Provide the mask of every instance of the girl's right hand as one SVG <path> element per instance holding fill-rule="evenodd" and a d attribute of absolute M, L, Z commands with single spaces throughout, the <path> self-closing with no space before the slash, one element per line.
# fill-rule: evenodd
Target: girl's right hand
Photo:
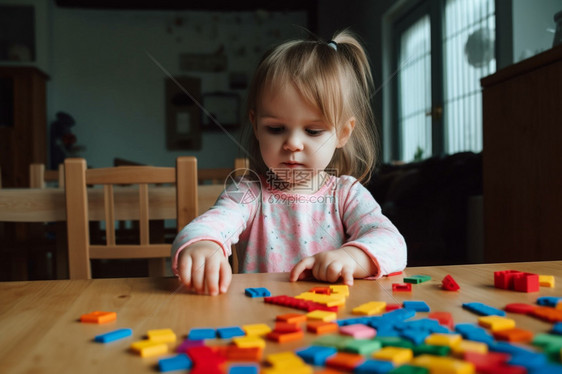
<path fill-rule="evenodd" d="M 178 264 L 178 269 L 180 281 L 188 288 L 199 294 L 203 294 L 216 295 L 227 292 L 229 286 L 232 278 L 232 270 L 226 256 L 224 256 L 222 248 L 217 243 L 210 241 L 199 241 L 183 249 L 179 255 Z"/>

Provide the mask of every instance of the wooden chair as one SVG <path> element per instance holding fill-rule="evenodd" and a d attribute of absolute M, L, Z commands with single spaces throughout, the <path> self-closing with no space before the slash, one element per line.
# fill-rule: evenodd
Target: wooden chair
<path fill-rule="evenodd" d="M 71 279 L 91 279 L 91 268 L 90 259 L 130 259 L 149 258 L 149 276 L 164 276 L 164 259 L 170 256 L 171 244 L 151 244 L 149 236 L 149 184 L 176 184 L 177 229 L 181 229 L 197 215 L 197 163 L 195 157 L 179 157 L 176 162 L 176 167 L 124 166 L 88 170 L 84 159 L 65 159 L 65 179 L 68 243 L 69 270 Z M 139 203 L 139 244 L 116 244 L 115 231 L 115 221 L 120 218 L 115 216 L 114 185 L 132 185 L 138 185 Z M 87 185 L 103 185 L 105 210 L 105 233 L 106 243 L 95 245 L 90 243 Z"/>
<path fill-rule="evenodd" d="M 59 165 L 58 170 L 46 170 L 44 164 L 40 163 L 35 163 L 30 165 L 29 173 L 30 179 L 30 188 L 45 188 L 46 184 L 50 182 L 55 182 L 59 188 L 64 188 L 64 165 L 62 164 Z"/>

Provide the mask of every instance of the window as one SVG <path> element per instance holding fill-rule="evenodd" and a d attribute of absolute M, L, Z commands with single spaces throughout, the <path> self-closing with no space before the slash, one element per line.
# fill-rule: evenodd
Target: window
<path fill-rule="evenodd" d="M 494 72 L 496 68 L 494 41 L 495 37 L 495 11 L 494 0 L 450 0 L 434 1 L 424 0 L 395 22 L 392 29 L 394 40 L 394 67 L 396 74 L 393 103 L 395 123 L 392 130 L 393 144 L 393 158 L 408 162 L 437 155 L 468 151 L 478 152 L 482 150 L 482 116 L 480 78 Z"/>

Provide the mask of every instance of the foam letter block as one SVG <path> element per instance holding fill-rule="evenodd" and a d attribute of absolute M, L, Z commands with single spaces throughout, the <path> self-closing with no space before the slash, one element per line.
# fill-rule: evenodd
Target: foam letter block
<path fill-rule="evenodd" d="M 172 357 L 160 359 L 158 362 L 158 367 L 161 372 L 165 372 L 179 370 L 189 370 L 192 366 L 192 361 L 187 355 L 182 353 Z"/>
<path fill-rule="evenodd" d="M 456 291 L 460 289 L 460 287 L 451 275 L 447 275 L 442 281 L 442 288 L 448 291 Z"/>
<path fill-rule="evenodd" d="M 542 287 L 547 287 L 554 288 L 555 286 L 555 280 L 554 276 L 550 275 L 539 275 L 539 285 Z"/>
<path fill-rule="evenodd" d="M 223 339 L 227 339 L 238 336 L 243 336 L 246 334 L 245 333 L 240 327 L 236 326 L 231 326 L 233 327 L 228 327 L 218 328 L 216 331 L 219 338 Z"/>
<path fill-rule="evenodd" d="M 431 278 L 430 276 L 424 275 L 414 275 L 412 276 L 403 278 L 403 282 L 407 283 L 416 284 L 422 283 L 430 280 Z"/>
<path fill-rule="evenodd" d="M 335 320 L 337 318 L 337 314 L 335 312 L 331 312 L 319 310 L 314 310 L 316 311 L 309 312 L 307 315 L 307 319 L 310 320 L 320 320 L 326 322 Z"/>
<path fill-rule="evenodd" d="M 404 301 L 403 304 L 404 309 L 413 310 L 417 312 L 428 312 L 430 311 L 430 307 L 423 301 Z"/>
<path fill-rule="evenodd" d="M 529 273 L 521 273 L 515 275 L 513 280 L 514 284 L 514 290 L 521 292 L 538 292 L 540 287 L 539 284 L 539 277 L 537 274 Z"/>
<path fill-rule="evenodd" d="M 151 357 L 166 354 L 168 351 L 168 345 L 165 343 L 156 342 L 148 340 L 143 340 L 132 343 L 131 349 L 136 352 L 142 357 Z"/>
<path fill-rule="evenodd" d="M 515 327 L 515 321 L 511 319 L 499 316 L 493 315 L 486 316 L 480 317 L 479 316 L 478 321 L 479 325 L 488 328 L 493 332 L 507 329 L 511 329 Z"/>
<path fill-rule="evenodd" d="M 267 297 L 271 296 L 271 295 L 270 291 L 266 288 L 261 287 L 259 288 L 246 288 L 245 291 L 245 295 L 249 297 L 255 298 L 256 297 Z"/>
<path fill-rule="evenodd" d="M 393 283 L 392 286 L 392 291 L 395 292 L 411 292 L 412 288 L 412 285 L 409 283 Z"/>
<path fill-rule="evenodd" d="M 166 343 L 174 343 L 176 340 L 176 336 L 174 332 L 170 329 L 155 329 L 153 330 L 149 330 L 147 333 L 148 339 L 155 342 Z"/>
<path fill-rule="evenodd" d="M 82 315 L 79 320 L 84 323 L 94 323 L 101 324 L 110 322 L 116 320 L 117 317 L 115 312 L 95 311 L 90 313 Z"/>
<path fill-rule="evenodd" d="M 342 335 L 346 335 L 354 337 L 356 339 L 370 339 L 375 337 L 376 333 L 375 329 L 365 325 L 361 324 L 353 324 L 349 325 L 340 327 L 340 332 Z"/>
<path fill-rule="evenodd" d="M 244 348 L 253 348 L 251 347 L 265 348 L 266 344 L 264 340 L 257 336 L 245 336 L 243 337 L 234 337 L 233 339 L 234 345 L 235 343 L 237 347 Z"/>
<path fill-rule="evenodd" d="M 376 359 L 388 361 L 392 362 L 395 365 L 400 365 L 408 362 L 412 360 L 413 356 L 413 352 L 411 349 L 398 347 L 387 346 L 373 353 L 372 357 Z"/>
<path fill-rule="evenodd" d="M 215 329 L 205 328 L 195 328 L 191 329 L 187 337 L 191 340 L 216 339 L 216 333 Z"/>
<path fill-rule="evenodd" d="M 243 325 L 242 328 L 246 333 L 247 336 L 260 336 L 265 335 L 272 331 L 270 327 L 268 325 L 261 323 L 257 324 L 255 324 Z"/>
<path fill-rule="evenodd" d="M 132 330 L 129 328 L 123 328 L 125 329 L 120 329 L 109 332 L 104 334 L 98 335 L 94 338 L 95 341 L 101 343 L 107 343 L 122 339 L 127 337 L 132 336 Z"/>
<path fill-rule="evenodd" d="M 342 370 L 351 371 L 365 361 L 365 357 L 361 355 L 351 353 L 339 352 L 334 355 L 328 358 L 325 363 L 327 367 L 329 367 Z"/>
<path fill-rule="evenodd" d="M 497 309 L 479 302 L 473 302 L 469 303 L 463 303 L 462 306 L 463 308 L 471 311 L 477 314 L 487 316 L 492 315 L 501 316 L 505 316 L 506 314 L 504 311 Z"/>
<path fill-rule="evenodd" d="M 332 347 L 316 346 L 309 346 L 309 347 L 302 349 L 296 351 L 296 354 L 300 356 L 304 361 L 312 365 L 319 366 L 324 366 L 327 359 L 337 353 L 337 349 Z"/>
<path fill-rule="evenodd" d="M 379 314 L 385 311 L 386 306 L 386 302 L 382 301 L 373 301 L 361 305 L 352 309 L 352 314 L 361 315 L 372 315 Z"/>

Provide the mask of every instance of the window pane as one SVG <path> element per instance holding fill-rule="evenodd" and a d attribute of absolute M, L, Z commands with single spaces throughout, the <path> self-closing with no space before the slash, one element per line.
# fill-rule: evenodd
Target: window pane
<path fill-rule="evenodd" d="M 398 114 L 400 137 L 400 159 L 407 162 L 431 156 L 432 150 L 431 117 L 425 115 L 431 107 L 431 58 L 430 35 L 430 20 L 428 14 L 416 22 L 401 35 L 399 59 L 398 87 L 399 93 L 399 109 Z"/>
<path fill-rule="evenodd" d="M 482 115 L 480 78 L 495 72 L 496 64 L 494 49 L 495 23 L 495 7 L 494 0 L 446 0 L 443 39 L 444 61 L 444 124 L 445 152 L 449 154 L 464 151 L 471 151 L 478 152 L 482 150 Z"/>

